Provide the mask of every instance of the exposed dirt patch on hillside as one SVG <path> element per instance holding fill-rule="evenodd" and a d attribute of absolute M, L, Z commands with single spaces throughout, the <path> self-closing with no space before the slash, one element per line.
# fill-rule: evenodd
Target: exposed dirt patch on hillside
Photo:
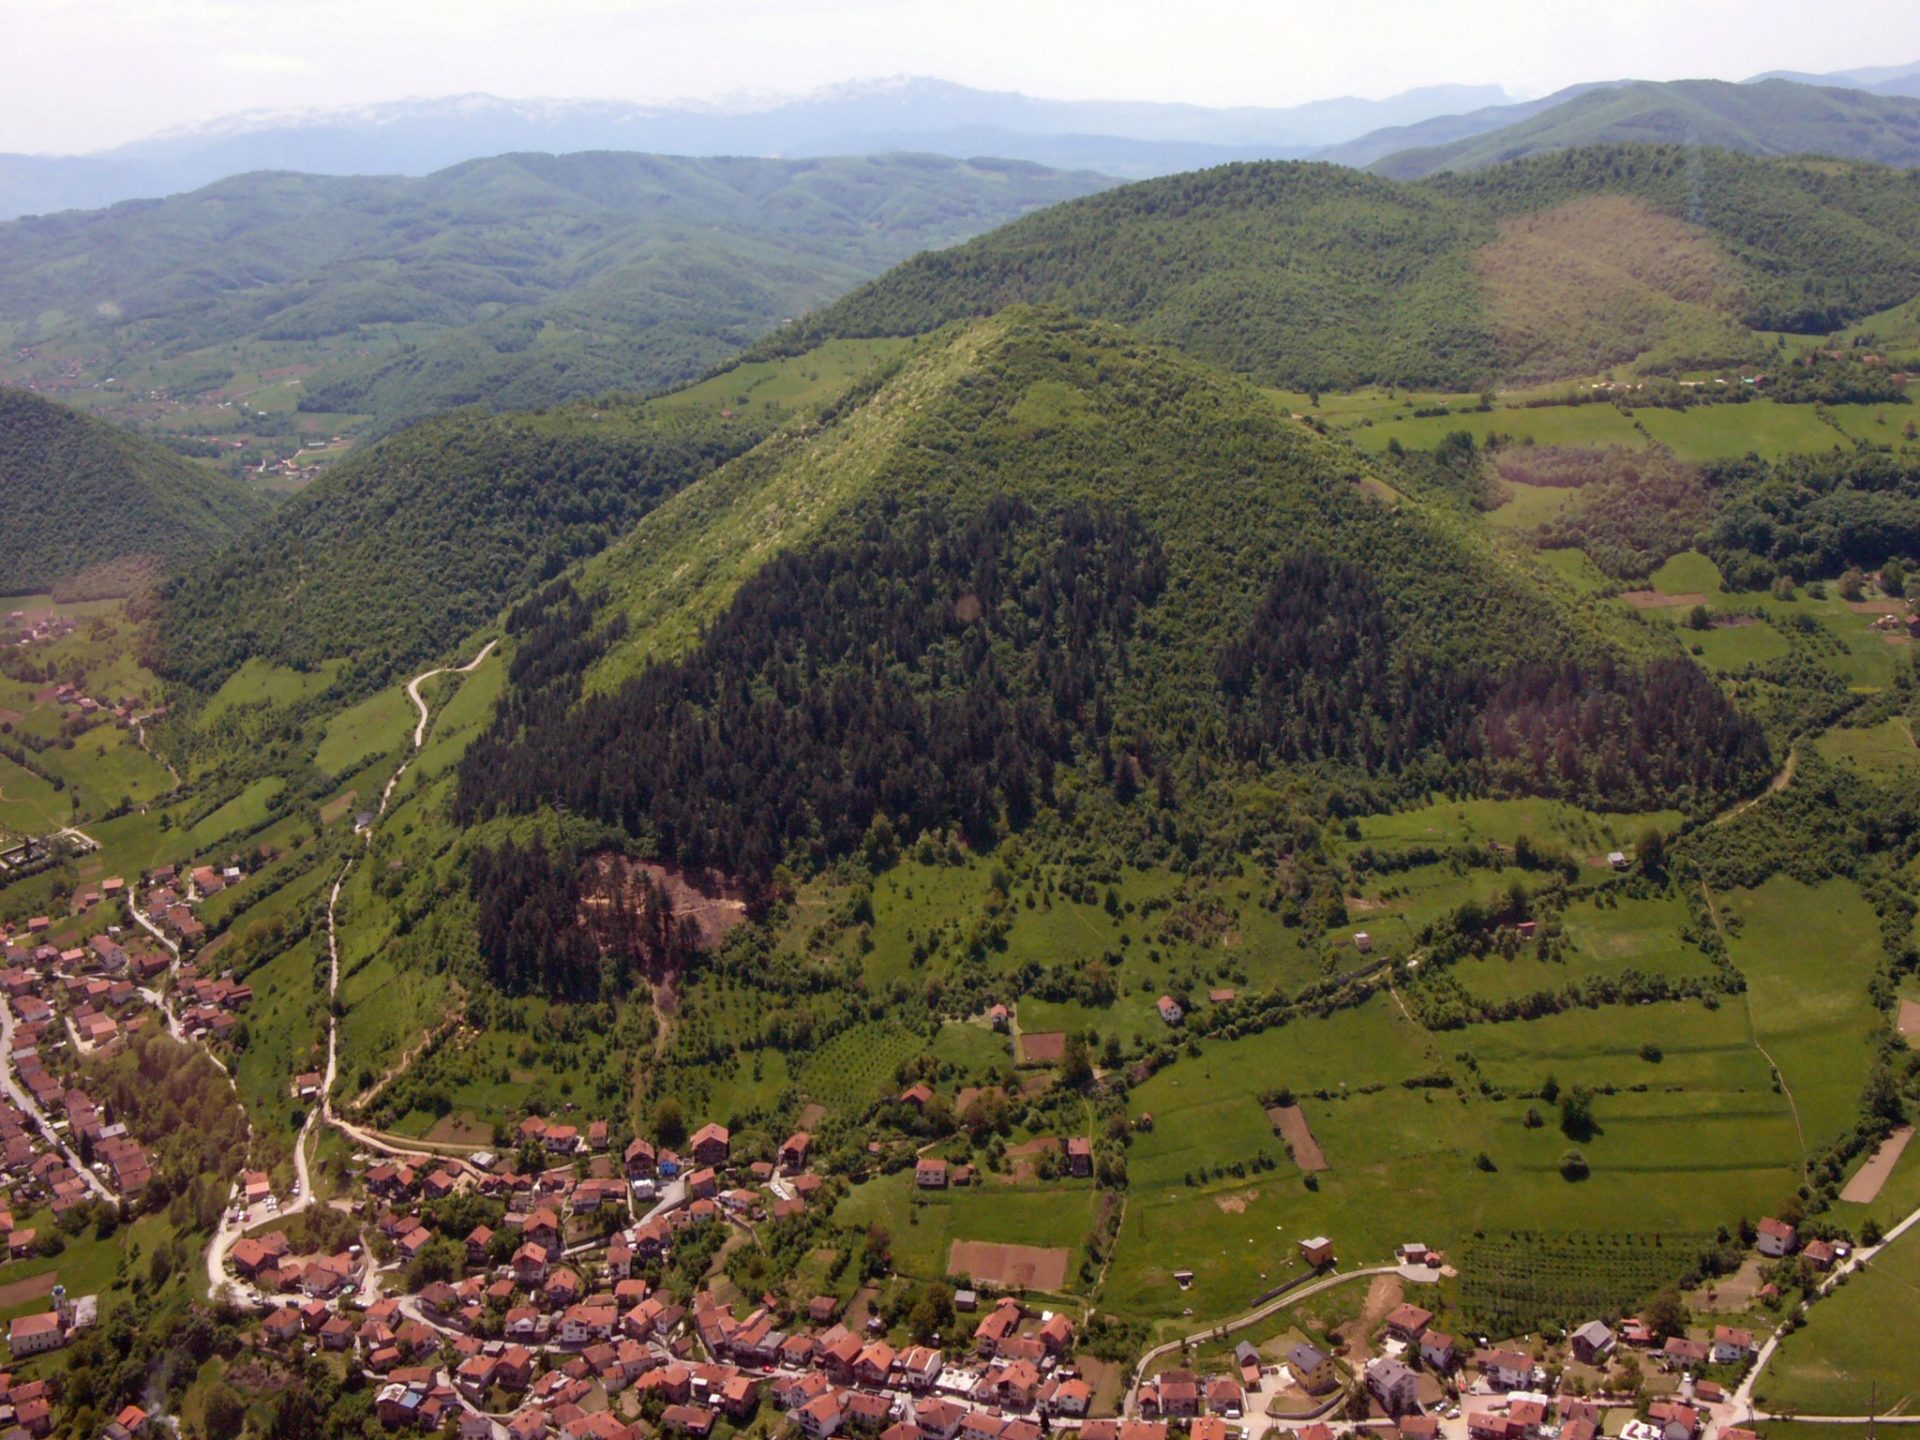
<path fill-rule="evenodd" d="M 50 1271 L 0 1286 L 0 1307 L 11 1307 L 48 1295 L 59 1281 L 58 1271 Z"/>
<path fill-rule="evenodd" d="M 1244 1213 L 1250 1204 L 1260 1198 L 1260 1190 L 1254 1189 L 1234 1192 L 1215 1196 L 1215 1203 L 1222 1212 L 1232 1214 Z"/>
<path fill-rule="evenodd" d="M 588 858 L 581 872 L 578 918 L 603 953 L 634 959 L 656 980 L 677 973 L 688 950 L 710 951 L 748 917 L 744 892 L 726 876 L 711 871 L 691 872 L 672 865 L 631 859 L 617 852 L 602 852 Z"/>
<path fill-rule="evenodd" d="M 1006 1154 L 1010 1163 L 1009 1178 L 1010 1183 L 1030 1183 L 1037 1177 L 1038 1169 L 1042 1156 L 1059 1152 L 1060 1142 L 1054 1137 L 1040 1137 L 1007 1148 Z"/>
<path fill-rule="evenodd" d="M 1900 1002 L 1898 1017 L 1898 1028 L 1902 1037 L 1910 1041 L 1920 1036 L 1920 1001 L 1904 998 Z"/>
<path fill-rule="evenodd" d="M 1913 1127 L 1904 1125 L 1888 1136 L 1848 1182 L 1839 1197 L 1846 1202 L 1864 1204 L 1875 1200 L 1913 1136 Z"/>
<path fill-rule="evenodd" d="M 1067 1035 L 1061 1031 L 1024 1033 L 1019 1037 L 1020 1059 L 1024 1064 L 1057 1064 L 1063 1059 Z"/>
<path fill-rule="evenodd" d="M 1267 1115 L 1275 1130 L 1287 1143 L 1295 1162 L 1302 1172 L 1326 1171 L 1330 1167 L 1305 1115 L 1298 1104 L 1286 1106 L 1273 1106 L 1268 1108 Z"/>
<path fill-rule="evenodd" d="M 1404 1294 L 1402 1280 L 1396 1275 L 1375 1276 L 1370 1284 L 1360 1316 L 1337 1332 L 1349 1345 L 1348 1364 L 1361 1365 L 1374 1357 L 1369 1338 L 1372 1332 L 1402 1303 Z"/>
<path fill-rule="evenodd" d="M 952 1244 L 948 1267 L 949 1274 L 964 1276 L 977 1283 L 1005 1289 L 1058 1291 L 1064 1287 L 1071 1261 L 1071 1254 L 1066 1249 L 955 1240 Z"/>

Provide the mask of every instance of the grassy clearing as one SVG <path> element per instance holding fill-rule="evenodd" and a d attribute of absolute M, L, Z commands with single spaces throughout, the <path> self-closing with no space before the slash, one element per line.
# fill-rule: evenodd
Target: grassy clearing
<path fill-rule="evenodd" d="M 1788 454 L 1825 450 L 1848 443 L 1846 437 L 1820 419 L 1813 405 L 1779 404 L 1767 399 L 1740 404 L 1705 405 L 1682 411 L 1647 408 L 1636 413 L 1654 439 L 1672 449 L 1682 459 L 1698 461 L 1739 458 L 1751 452 L 1773 460 Z"/>
<path fill-rule="evenodd" d="M 303 672 L 252 658 L 232 675 L 209 699 L 201 714 L 202 723 L 211 723 L 234 708 L 262 704 L 272 707 L 285 707 L 321 694 L 331 686 L 344 661 L 330 660 L 311 672 Z"/>
<path fill-rule="evenodd" d="M 1686 905 L 1677 895 L 1642 899 L 1587 898 L 1570 905 L 1561 919 L 1568 947 L 1564 959 L 1548 962 L 1527 948 L 1511 961 L 1497 954 L 1461 963 L 1455 971 L 1472 995 L 1498 1002 L 1534 992 L 1558 989 L 1579 978 L 1592 975 L 1618 976 L 1629 970 L 1678 977 L 1700 976 L 1711 971 L 1709 957 L 1681 937 L 1689 918 Z"/>
<path fill-rule="evenodd" d="M 1380 848 L 1496 842 L 1510 846 L 1523 834 L 1541 842 L 1557 843 L 1579 854 L 1614 848 L 1652 825 L 1669 829 L 1682 821 L 1678 812 L 1667 811 L 1644 815 L 1589 812 L 1559 800 L 1529 799 L 1447 801 L 1358 820 L 1359 841 Z"/>
<path fill-rule="evenodd" d="M 40 835 L 63 827 L 70 822 L 72 811 L 71 799 L 64 789 L 58 789 L 47 779 L 26 769 L 7 757 L 0 755 L 0 835 Z"/>
<path fill-rule="evenodd" d="M 1073 1256 L 1069 1279 L 1077 1275 L 1100 1198 L 1089 1182 L 1061 1182 L 1053 1185 L 1012 1187 L 990 1183 L 975 1188 L 928 1193 L 916 1190 L 911 1171 L 903 1171 L 854 1186 L 836 1211 L 836 1221 L 854 1226 L 884 1225 L 891 1233 L 896 1270 L 920 1279 L 944 1278 L 952 1243 L 955 1239 L 1066 1248 Z"/>
<path fill-rule="evenodd" d="M 1580 491 L 1574 487 L 1541 486 L 1505 480 L 1504 485 L 1510 494 L 1507 500 L 1488 514 L 1488 521 L 1497 527 L 1530 531 L 1576 507 L 1580 499 Z"/>
<path fill-rule="evenodd" d="M 1868 985 L 1882 958 L 1877 921 L 1870 905 L 1854 884 L 1836 879 L 1814 888 L 1778 875 L 1756 890 L 1716 897 L 1732 958 L 1746 976 L 1755 1038 L 1772 1056 L 1797 1108 L 1808 1148 L 1818 1149 L 1855 1123 L 1869 1056 L 1869 1037 L 1880 1022 L 1868 999 Z"/>
<path fill-rule="evenodd" d="M 1480 444 L 1495 434 L 1544 445 L 1599 447 L 1614 445 L 1638 448 L 1647 443 L 1647 437 L 1635 428 L 1632 421 L 1611 404 L 1595 403 L 1583 405 L 1509 409 L 1500 407 L 1490 414 L 1462 413 L 1420 418 L 1365 419 L 1341 432 L 1364 450 L 1382 452 L 1396 439 L 1407 449 L 1432 449 L 1449 433 L 1465 430 Z"/>
<path fill-rule="evenodd" d="M 1538 552 L 1539 562 L 1581 594 L 1591 596 L 1611 590 L 1616 584 L 1601 571 L 1584 551 L 1575 549 L 1556 549 Z"/>
<path fill-rule="evenodd" d="M 1116 998 L 1103 1006 L 1014 995 L 1023 1031 L 1086 1030 L 1128 1041 L 1160 1032 L 1157 995 L 1169 990 L 1201 996 L 1214 987 L 1253 990 L 1296 984 L 1319 975 L 1319 956 L 1310 936 L 1284 926 L 1258 903 L 1257 888 L 1239 876 L 1201 882 L 1162 871 L 1125 870 L 1114 881 L 1077 889 L 1077 871 L 1070 864 L 1012 881 L 1005 946 L 985 956 L 994 971 L 1010 975 L 1024 966 L 1075 966 L 1099 959 L 1112 970 Z M 906 860 L 874 885 L 872 947 L 863 960 L 869 988 L 919 984 L 926 961 L 922 954 L 931 933 L 992 905 L 997 861 L 970 859 L 961 864 Z"/>
<path fill-rule="evenodd" d="M 187 834 L 188 841 L 195 849 L 203 849 L 231 836 L 249 834 L 265 825 L 273 813 L 272 802 L 285 790 L 285 780 L 279 776 L 269 776 L 255 782 L 191 827 Z"/>
<path fill-rule="evenodd" d="M 1258 1097 L 1262 1091 L 1288 1086 L 1307 1098 L 1321 1088 L 1341 1091 L 1378 1083 L 1395 1083 L 1428 1067 L 1432 1058 L 1424 1035 L 1404 1020 L 1384 996 L 1359 1009 L 1324 1020 L 1308 1020 L 1233 1041 L 1201 1041 L 1201 1057 L 1168 1066 L 1131 1094 L 1130 1109 L 1134 1115 L 1152 1114 L 1154 1128 L 1137 1136 L 1129 1157 L 1129 1174 L 1136 1186 L 1150 1188 L 1181 1184 L 1186 1175 L 1231 1160 L 1250 1160 L 1262 1150 L 1278 1156 L 1282 1150 Z M 1317 1125 L 1319 1106 L 1310 1098 L 1302 1100 L 1310 1122 Z M 1338 1167 L 1339 1159 L 1329 1150 L 1329 1160 Z"/>
<path fill-rule="evenodd" d="M 840 393 L 852 379 L 901 351 L 911 342 L 903 339 L 884 338 L 859 340 L 830 340 L 801 356 L 739 365 L 721 374 L 673 392 L 654 402 L 656 412 L 685 408 L 731 409 L 740 416 L 773 413 L 827 401 Z"/>
<path fill-rule="evenodd" d="M 1858 770 L 1874 779 L 1895 780 L 1909 777 L 1920 765 L 1920 755 L 1910 723 L 1903 718 L 1895 718 L 1871 727 L 1833 729 L 1819 736 L 1815 746 L 1826 759 Z"/>
<path fill-rule="evenodd" d="M 1654 572 L 1649 581 L 1649 587 L 1665 595 L 1703 594 L 1710 597 L 1721 593 L 1724 581 L 1715 563 L 1708 556 L 1696 551 L 1688 551 L 1671 557 Z"/>
<path fill-rule="evenodd" d="M 373 695 L 331 718 L 314 756 L 314 765 L 329 777 L 339 777 L 377 757 L 395 752 L 408 742 L 417 715 L 402 686 L 396 686 Z"/>
<path fill-rule="evenodd" d="M 957 1067 L 963 1074 L 974 1077 L 987 1076 L 1012 1063 L 1012 1046 L 1008 1036 L 982 1023 L 950 1022 L 943 1025 L 934 1040 L 931 1051 L 939 1060 Z"/>

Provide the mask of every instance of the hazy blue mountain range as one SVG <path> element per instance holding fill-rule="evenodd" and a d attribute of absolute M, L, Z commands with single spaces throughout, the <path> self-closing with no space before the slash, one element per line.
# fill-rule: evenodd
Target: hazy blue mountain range
<path fill-rule="evenodd" d="M 0 378 L 52 387 L 75 364 L 91 379 L 113 375 L 132 393 L 163 389 L 177 399 L 226 389 L 240 370 L 305 366 L 299 407 L 372 416 L 381 428 L 462 404 L 533 407 L 580 396 L 669 384 L 701 372 L 783 321 L 836 297 L 917 251 L 951 245 L 1034 210 L 1108 186 L 1105 177 L 998 160 L 968 162 L 937 156 L 859 156 L 802 160 L 694 159 L 600 152 L 494 156 L 421 177 L 332 177 L 255 171 L 188 194 L 0 224 Z"/>
<path fill-rule="evenodd" d="M 1177 104 L 1059 101 L 978 90 L 933 79 L 907 78 L 845 86 L 749 108 L 676 107 L 593 100 L 508 100 L 480 94 L 327 110 L 250 112 L 80 157 L 0 155 L 0 219 L 188 191 L 231 175 L 267 168 L 321 174 L 426 174 L 466 160 L 519 151 L 627 150 L 680 155 L 806 156 L 918 151 L 964 158 L 991 155 L 1134 177 L 1252 158 L 1291 158 L 1384 127 L 1408 125 L 1431 116 L 1480 109 L 1508 98 L 1497 86 L 1436 85 L 1383 100 L 1331 99 L 1289 108 L 1212 108 Z"/>

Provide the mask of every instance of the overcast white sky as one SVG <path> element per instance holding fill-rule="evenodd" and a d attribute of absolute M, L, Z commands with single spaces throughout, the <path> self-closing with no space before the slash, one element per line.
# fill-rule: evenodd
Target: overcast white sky
<path fill-rule="evenodd" d="M 1303 0 L 6 0 L 0 11 L 0 151 L 82 153 L 179 125 L 252 108 L 341 104 L 480 91 L 511 97 L 718 98 L 744 91 L 793 93 L 844 80 L 912 73 L 1050 97 L 1182 100 L 1205 104 L 1287 105 L 1346 93 L 1378 97 L 1430 82 L 1491 82 L 1531 95 L 1592 78 L 1741 77 L 1776 67 L 1820 71 L 1920 61 L 1920 0 Z"/>

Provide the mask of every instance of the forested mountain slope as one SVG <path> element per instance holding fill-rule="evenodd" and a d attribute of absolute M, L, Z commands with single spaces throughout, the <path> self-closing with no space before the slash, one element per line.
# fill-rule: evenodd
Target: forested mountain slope
<path fill-rule="evenodd" d="M 1127 324 L 1209 361 L 1265 382 L 1331 389 L 1371 382 L 1459 388 L 1587 374 L 1637 361 L 1665 367 L 1743 362 L 1764 353 L 1754 330 L 1821 332 L 1920 294 L 1920 179 L 1885 167 L 1762 159 L 1674 145 L 1572 150 L 1470 175 L 1405 184 L 1320 164 L 1241 165 L 1132 185 L 1051 209 L 949 250 L 920 256 L 762 344 L 762 352 L 798 353 L 825 336 L 913 334 L 1020 302 L 1047 302 Z M 1543 333 L 1535 317 L 1542 305 L 1560 311 Z"/>
<path fill-rule="evenodd" d="M 82 588 L 118 593 L 176 563 L 208 554 L 267 512 L 267 501 L 238 482 L 181 458 L 156 443 L 28 392 L 0 387 L 0 565 L 0 593 L 20 593 L 48 588 L 87 574 Z"/>
<path fill-rule="evenodd" d="M 521 154 L 468 162 L 423 178 L 247 174 L 174 198 L 10 222 L 0 228 L 0 336 L 33 352 L 13 369 L 141 380 L 176 397 L 216 391 L 255 366 L 308 365 L 298 403 L 307 411 L 371 415 L 379 427 L 464 404 L 520 409 L 618 389 L 646 389 L 699 373 L 786 318 L 824 302 L 918 250 L 954 243 L 1036 208 L 1110 184 L 1101 177 L 1009 162 L 901 155 L 811 160 L 690 159 L 621 153 Z"/>
<path fill-rule="evenodd" d="M 750 446 L 765 429 L 754 422 L 675 410 L 657 415 L 638 403 L 582 403 L 543 413 L 495 417 L 471 409 L 411 427 L 355 456 L 285 503 L 246 543 L 176 579 L 166 590 L 153 637 L 153 666 L 169 677 L 209 691 L 250 658 L 307 670 L 329 659 L 351 659 L 343 688 L 354 693 L 489 620 L 517 595 L 605 546 L 651 506 L 716 463 Z"/>
<path fill-rule="evenodd" d="M 1822 155 L 1908 168 L 1920 164 L 1920 100 L 1774 79 L 1744 85 L 1712 80 L 1643 82 L 1586 91 L 1553 108 L 1488 133 L 1402 150 L 1372 164 L 1373 171 L 1408 180 L 1443 170 L 1479 169 L 1543 152 L 1598 144 L 1653 143 L 1717 147 L 1759 155 Z"/>
<path fill-rule="evenodd" d="M 466 823 L 553 807 L 600 823 L 666 861 L 720 871 L 752 893 L 784 865 L 817 868 L 869 841 L 955 826 L 979 845 L 1058 804 L 1164 815 L 1170 838 L 1277 767 L 1374 800 L 1435 788 L 1562 795 L 1613 808 L 1701 807 L 1765 778 L 1766 744 L 1698 670 L 1624 627 L 1581 613 L 1546 571 L 1492 543 L 1463 515 L 1401 495 L 1236 381 L 1116 330 L 1047 311 L 1018 310 L 931 341 L 825 424 L 787 432 L 685 489 L 642 521 L 630 538 L 512 615 L 510 688 L 493 729 L 464 758 L 454 814 Z M 505 983 L 526 984 L 529 966 L 570 994 L 597 973 L 577 931 L 531 940 L 514 918 L 560 904 L 527 890 L 574 885 L 566 860 L 542 855 L 477 869 L 483 940 Z"/>

